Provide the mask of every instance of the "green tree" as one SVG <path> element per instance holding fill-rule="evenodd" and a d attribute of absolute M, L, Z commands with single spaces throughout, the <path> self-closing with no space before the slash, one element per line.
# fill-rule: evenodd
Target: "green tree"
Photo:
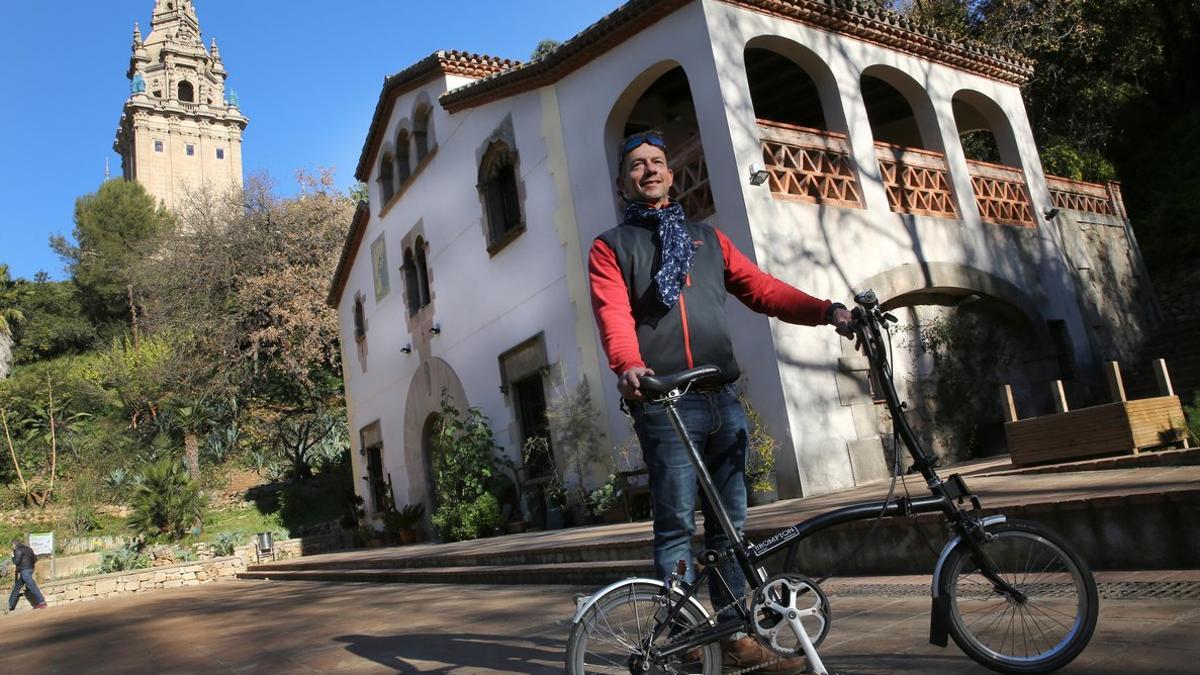
<path fill-rule="evenodd" d="M 7 377 L 12 360 L 13 346 L 13 331 L 17 324 L 24 321 L 25 317 L 20 308 L 22 284 L 10 277 L 8 265 L 0 263 L 0 379 Z"/>
<path fill-rule="evenodd" d="M 51 238 L 51 246 L 67 263 L 87 316 L 102 333 L 110 333 L 129 323 L 137 310 L 131 272 L 139 261 L 147 256 L 157 237 L 172 228 L 174 222 L 171 214 L 135 181 L 115 179 L 103 183 L 96 193 L 83 196 L 76 201 L 73 233 L 74 245 L 59 235 Z"/>
<path fill-rule="evenodd" d="M 530 60 L 536 60 L 549 55 L 562 44 L 560 41 L 552 39 L 543 39 L 538 42 L 530 56 Z"/>
<path fill-rule="evenodd" d="M 184 461 L 190 480 L 197 480 L 200 476 L 200 463 L 199 454 L 201 439 L 205 437 L 218 422 L 213 409 L 205 399 L 176 399 L 171 402 L 169 410 L 171 426 L 183 435 L 184 447 Z"/>
<path fill-rule="evenodd" d="M 15 332 L 14 361 L 19 364 L 55 358 L 63 355 L 80 353 L 88 349 L 95 341 L 95 329 L 87 319 L 74 284 L 68 281 L 56 282 L 43 279 L 24 285 L 24 293 L 19 303 L 22 312 L 26 319 Z"/>
<path fill-rule="evenodd" d="M 432 445 L 434 483 L 438 506 L 431 520 L 447 540 L 462 540 L 475 538 L 503 522 L 497 498 L 488 491 L 488 483 L 495 474 L 495 442 L 486 418 L 477 408 L 469 408 L 465 414 L 459 411 L 448 394 L 443 391 L 440 411 L 434 430 Z"/>

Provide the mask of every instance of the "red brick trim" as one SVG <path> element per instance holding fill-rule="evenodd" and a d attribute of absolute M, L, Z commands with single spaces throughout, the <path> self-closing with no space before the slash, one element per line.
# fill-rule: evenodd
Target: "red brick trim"
<path fill-rule="evenodd" d="M 358 179 L 365 182 L 368 178 L 379 148 L 377 138 L 387 127 L 395 100 L 400 96 L 415 88 L 445 75 L 455 75 L 473 78 L 484 78 L 519 66 L 520 62 L 492 56 L 459 51 L 437 51 L 414 64 L 386 78 L 366 137 L 355 174 Z"/>
<path fill-rule="evenodd" d="M 925 29 L 897 14 L 848 0 L 718 0 L 728 4 L 847 36 L 1005 83 L 1022 84 L 1033 74 L 1033 62 L 1010 52 L 978 43 L 956 40 L 945 34 Z M 687 4 L 692 0 L 631 0 L 562 45 L 544 58 L 503 71 L 443 94 L 439 99 L 444 108 L 452 113 L 552 84 Z"/>

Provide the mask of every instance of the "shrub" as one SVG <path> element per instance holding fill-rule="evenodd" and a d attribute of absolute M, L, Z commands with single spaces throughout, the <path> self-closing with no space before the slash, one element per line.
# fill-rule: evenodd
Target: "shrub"
<path fill-rule="evenodd" d="M 499 502 L 495 496 L 485 492 L 470 502 L 461 502 L 440 506 L 433 518 L 434 525 L 441 531 L 444 537 L 450 540 L 465 540 L 474 539 L 489 533 L 495 528 L 503 524 L 503 519 Z"/>
<path fill-rule="evenodd" d="M 245 533 L 238 531 L 232 531 L 219 534 L 211 546 L 215 556 L 228 556 L 233 554 L 237 546 L 245 542 L 246 537 Z"/>
<path fill-rule="evenodd" d="M 470 408 L 464 416 L 452 405 L 450 397 L 443 392 L 440 412 L 432 439 L 434 483 L 439 505 L 431 520 L 447 540 L 473 539 L 488 529 L 503 523 L 498 499 L 487 491 L 488 482 L 495 473 L 494 439 L 486 419 L 478 409 Z"/>
<path fill-rule="evenodd" d="M 151 567 L 151 561 L 149 557 L 141 552 L 140 547 L 136 542 L 130 542 L 120 548 L 104 553 L 98 570 L 102 574 L 129 570 L 144 569 Z"/>
<path fill-rule="evenodd" d="M 623 494 L 619 486 L 617 476 L 610 473 L 604 485 L 590 493 L 587 500 L 588 509 L 594 516 L 599 516 L 614 508 Z"/>
<path fill-rule="evenodd" d="M 140 534 L 150 539 L 164 539 L 174 541 L 180 539 L 196 524 L 201 522 L 205 501 L 197 482 L 189 479 L 183 467 L 178 461 L 167 459 L 155 463 L 146 468 L 130 503 L 132 511 L 128 521 L 129 526 Z"/>
<path fill-rule="evenodd" d="M 755 492 L 770 492 L 775 488 L 770 480 L 775 468 L 775 451 L 779 444 L 767 431 L 759 413 L 746 394 L 740 393 L 739 398 L 743 405 L 747 419 L 749 430 L 749 437 L 747 445 L 745 480 L 749 489 Z"/>

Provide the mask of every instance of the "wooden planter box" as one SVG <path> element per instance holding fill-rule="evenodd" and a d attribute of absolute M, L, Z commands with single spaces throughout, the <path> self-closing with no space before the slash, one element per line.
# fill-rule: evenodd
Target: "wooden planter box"
<path fill-rule="evenodd" d="M 1015 466 L 1067 461 L 1095 456 L 1128 453 L 1185 441 L 1187 432 L 1183 411 L 1178 396 L 1161 396 L 1152 398 L 1112 403 L 1049 415 L 1007 422 L 1004 427 L 1012 461 Z"/>

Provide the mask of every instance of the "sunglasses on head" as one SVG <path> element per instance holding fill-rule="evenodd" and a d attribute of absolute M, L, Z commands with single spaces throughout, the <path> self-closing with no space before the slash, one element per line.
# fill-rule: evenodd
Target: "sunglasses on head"
<path fill-rule="evenodd" d="M 657 131 L 651 130 L 634 134 L 625 139 L 622 144 L 620 152 L 620 156 L 622 159 L 631 151 L 644 144 L 649 144 L 658 148 L 666 152 L 667 146 L 662 134 Z"/>

